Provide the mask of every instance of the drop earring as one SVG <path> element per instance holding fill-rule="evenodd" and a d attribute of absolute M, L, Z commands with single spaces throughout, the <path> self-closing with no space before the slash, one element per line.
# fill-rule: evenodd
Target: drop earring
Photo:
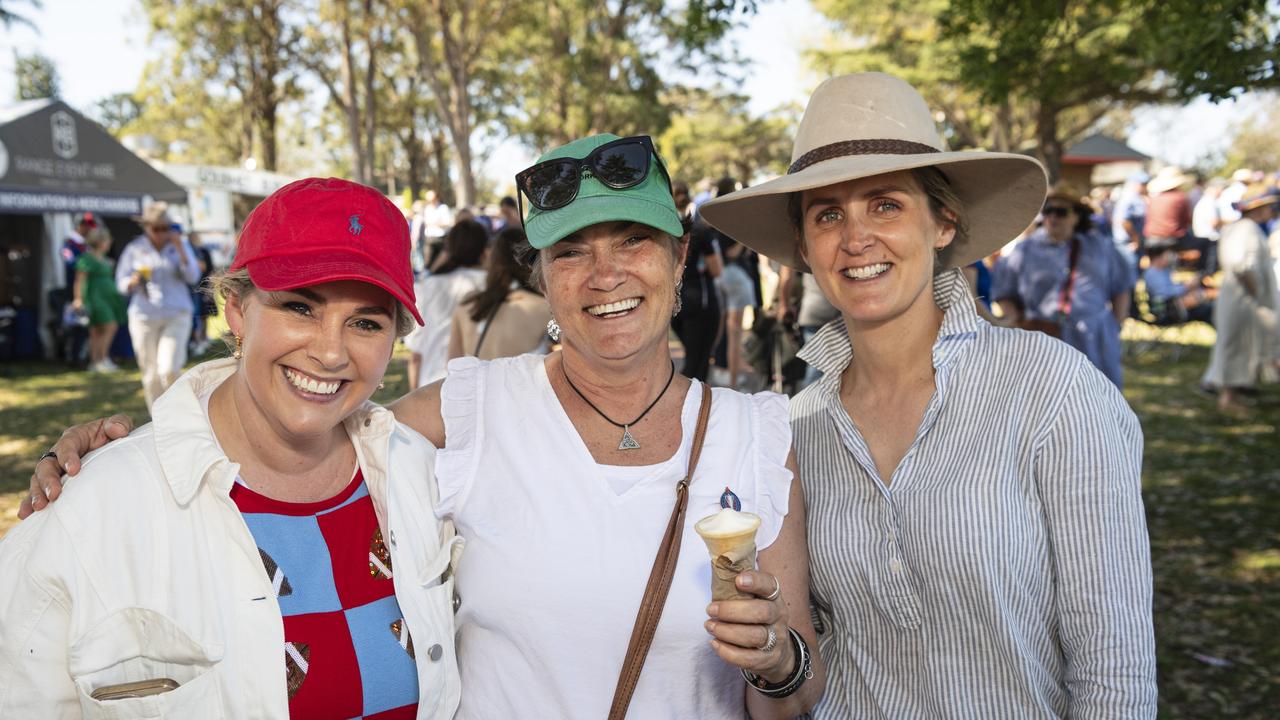
<path fill-rule="evenodd" d="M 243 349 L 242 351 L 243 340 L 241 336 L 235 334 L 234 338 L 235 342 L 235 347 L 232 354 L 233 358 L 238 360 L 243 357 Z"/>
<path fill-rule="evenodd" d="M 547 334 L 553 342 L 559 342 L 561 334 L 561 329 L 556 320 L 553 318 L 548 321 L 546 329 Z"/>
<path fill-rule="evenodd" d="M 675 284 L 675 300 L 672 315 L 673 317 L 677 315 L 681 312 L 683 306 L 682 295 L 683 277 Z"/>

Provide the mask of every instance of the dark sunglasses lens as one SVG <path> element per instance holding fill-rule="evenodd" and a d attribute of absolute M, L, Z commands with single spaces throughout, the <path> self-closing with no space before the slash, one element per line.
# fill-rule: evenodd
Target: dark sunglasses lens
<path fill-rule="evenodd" d="M 1056 206 L 1051 207 L 1045 207 L 1043 210 L 1043 214 L 1047 216 L 1055 216 L 1061 218 L 1067 217 L 1070 212 L 1068 208 Z"/>
<path fill-rule="evenodd" d="M 627 142 L 606 149 L 596 157 L 592 169 L 598 179 L 612 188 L 619 189 L 633 186 L 640 183 L 647 173 L 649 162 L 649 150 L 639 142 Z"/>
<path fill-rule="evenodd" d="M 575 196 L 578 182 L 577 167 L 573 160 L 566 159 L 562 161 L 546 163 L 537 167 L 526 177 L 523 190 L 534 205 L 544 210 L 556 209 L 570 203 Z"/>

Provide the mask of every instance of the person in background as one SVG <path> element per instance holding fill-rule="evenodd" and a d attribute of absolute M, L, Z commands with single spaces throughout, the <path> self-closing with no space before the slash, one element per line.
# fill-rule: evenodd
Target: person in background
<path fill-rule="evenodd" d="M 793 267 L 808 268 L 841 314 L 804 346 L 800 357 L 823 368 L 824 376 L 792 399 L 790 409 L 810 534 L 811 598 L 831 681 L 812 715 L 816 720 L 1019 718 L 1155 719 L 1157 700 L 1150 555 L 1141 491 L 1142 429 L 1120 393 L 1081 354 L 1040 334 L 989 326 L 980 319 L 959 269 L 996 250 L 1030 221 L 1045 200 L 1045 175 L 1034 158 L 1001 152 L 945 152 L 930 106 L 906 82 L 875 72 L 829 78 L 814 91 L 799 127 L 787 175 L 710 202 L 701 209 L 707 221 L 738 241 Z"/>
<path fill-rule="evenodd" d="M 75 229 L 64 240 L 60 252 L 65 268 L 65 282 L 68 287 L 73 285 L 77 271 L 75 267 L 76 261 L 81 254 L 87 251 L 87 235 L 99 225 L 92 214 L 88 212 L 78 216 Z"/>
<path fill-rule="evenodd" d="M 1242 218 L 1224 227 L 1219 243 L 1219 259 L 1223 276 L 1213 317 L 1217 335 L 1208 367 L 1201 381 L 1203 386 L 1218 393 L 1218 407 L 1223 412 L 1239 414 L 1248 410 L 1239 400 L 1240 390 L 1254 387 L 1260 381 L 1274 382 L 1278 377 L 1277 302 L 1276 278 L 1263 226 L 1276 219 L 1280 193 L 1263 183 L 1248 186 L 1236 207 Z"/>
<path fill-rule="evenodd" d="M 1146 244 L 1164 247 L 1172 246 L 1180 252 L 1187 251 L 1194 253 L 1194 265 L 1203 270 L 1208 247 L 1191 233 L 1192 215 L 1192 205 L 1185 188 L 1193 182 L 1194 178 L 1185 174 L 1176 166 L 1165 166 L 1148 184 L 1149 200 L 1144 231 Z"/>
<path fill-rule="evenodd" d="M 516 256 L 516 250 L 526 242 L 525 234 L 519 224 L 500 230 L 487 252 L 487 269 L 483 288 L 465 297 L 452 315 L 448 354 L 448 360 L 469 355 L 485 360 L 501 357 L 510 357 L 532 352 L 546 353 L 548 342 L 545 328 L 552 315 L 545 298 L 529 284 L 528 270 Z"/>
<path fill-rule="evenodd" d="M 124 300 L 116 290 L 113 267 L 107 255 L 112 246 L 112 238 L 105 228 L 95 227 L 88 231 L 86 239 L 87 251 L 80 254 L 75 263 L 75 277 L 73 287 L 73 306 L 86 315 L 89 321 L 89 347 L 90 359 L 89 370 L 93 372 L 110 372 L 118 369 L 109 356 L 109 349 L 120 323 L 125 322 Z"/>
<path fill-rule="evenodd" d="M 839 310 L 830 303 L 811 274 L 795 270 L 791 266 L 784 265 L 779 268 L 777 302 L 774 311 L 779 322 L 785 322 L 794 317 L 802 335 L 803 342 L 807 343 L 824 325 L 839 317 Z M 797 383 L 797 391 L 803 389 L 818 380 L 822 375 L 821 370 L 812 364 L 807 364 L 804 377 Z M 798 308 L 792 302 L 793 297 L 799 297 Z"/>
<path fill-rule="evenodd" d="M 167 203 L 150 203 L 139 220 L 145 232 L 126 246 L 118 261 L 115 276 L 118 292 L 129 298 L 128 327 L 140 373 L 147 407 L 151 408 L 157 399 L 178 377 L 187 359 L 187 342 L 191 333 L 193 306 L 190 288 L 200 280 L 200 271 L 194 252 L 180 234 L 173 231 L 174 219 L 169 213 Z"/>
<path fill-rule="evenodd" d="M 498 218 L 495 224 L 495 234 L 509 228 L 514 228 L 519 229 L 522 225 L 516 201 L 512 196 L 505 196 L 499 201 L 498 212 Z"/>
<path fill-rule="evenodd" d="M 1204 275 L 1212 275 L 1218 271 L 1218 242 L 1224 222 L 1219 202 L 1223 190 L 1226 186 L 1226 181 L 1221 178 L 1212 178 L 1206 184 L 1201 197 L 1194 206 L 1192 214 L 1192 234 L 1203 241 L 1206 247 L 1206 253 Z"/>
<path fill-rule="evenodd" d="M 684 348 L 685 355 L 681 373 L 687 377 L 703 381 L 707 381 L 713 349 L 721 328 L 721 304 L 715 282 L 725 271 L 718 241 L 718 233 L 704 222 L 696 221 L 691 229 L 687 256 L 681 282 L 676 286 L 680 301 L 671 323 Z"/>
<path fill-rule="evenodd" d="M 418 308 L 425 322 L 404 338 L 404 343 L 411 353 L 408 363 L 409 386 L 414 389 L 444 378 L 448 357 L 452 317 L 460 302 L 466 297 L 482 288 L 486 274 L 483 265 L 489 235 L 484 226 L 474 220 L 462 219 L 449 230 L 444 239 L 444 250 L 430 274 L 416 285 Z"/>
<path fill-rule="evenodd" d="M 207 324 L 208 318 L 217 315 L 217 307 L 209 280 L 215 271 L 212 253 L 202 243 L 199 233 L 192 231 L 187 236 L 200 268 L 200 278 L 192 289 L 192 297 L 194 314 L 190 348 L 191 354 L 198 356 L 203 354 L 208 348 Z"/>
<path fill-rule="evenodd" d="M 1199 321 L 1212 324 L 1215 292 L 1198 284 L 1191 285 L 1174 282 L 1172 275 L 1177 259 L 1177 244 L 1166 240 L 1160 243 L 1149 239 L 1147 255 L 1149 262 L 1142 276 L 1151 310 L 1158 320 L 1180 321 L 1185 320 Z"/>
<path fill-rule="evenodd" d="M 1221 217 L 1223 226 L 1239 220 L 1242 216 L 1236 205 L 1244 196 L 1246 191 L 1254 180 L 1254 171 L 1248 168 L 1239 168 L 1232 173 L 1230 184 L 1225 187 L 1219 197 L 1219 213 Z"/>
<path fill-rule="evenodd" d="M 1120 326 L 1129 312 L 1130 292 L 1136 281 L 1120 251 L 1089 227 L 1088 211 L 1076 189 L 1060 183 L 1050 189 L 1042 210 L 1043 226 L 1014 247 L 998 264 L 993 278 L 992 297 L 1011 324 L 1024 329 L 1037 330 L 1059 338 L 1084 353 L 1117 387 L 1122 387 Z"/>
<path fill-rule="evenodd" d="M 1129 266 L 1131 275 L 1136 279 L 1139 259 L 1142 253 L 1145 225 L 1147 213 L 1147 184 L 1151 178 L 1145 171 L 1136 171 L 1128 176 L 1112 210 L 1111 221 L 1111 233 L 1116 246 Z"/>
<path fill-rule="evenodd" d="M 429 269 L 434 267 L 444 249 L 444 240 L 449 228 L 456 222 L 453 213 L 448 206 L 441 202 L 435 190 L 428 190 L 425 194 L 421 213 L 424 250 L 425 256 L 425 266 Z"/>

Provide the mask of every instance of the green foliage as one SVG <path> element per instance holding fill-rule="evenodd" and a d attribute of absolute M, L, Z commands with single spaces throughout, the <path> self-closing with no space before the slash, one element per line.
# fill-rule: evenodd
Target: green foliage
<path fill-rule="evenodd" d="M 53 60 L 42 54 L 37 52 L 26 56 L 15 54 L 15 68 L 17 100 L 25 100 L 55 98 L 60 95 L 60 78 Z"/>
<path fill-rule="evenodd" d="M 783 174 L 789 162 L 796 118 L 799 109 L 778 112 L 762 117 L 752 116 L 747 107 L 748 98 L 742 95 L 687 88 L 674 88 L 663 99 L 674 109 L 671 124 L 657 140 L 673 178 L 693 184 L 705 179 L 714 180 L 727 175 L 748 183 L 757 174 Z"/>
<path fill-rule="evenodd" d="M 106 129 L 113 134 L 119 136 L 140 116 L 142 109 L 136 97 L 130 93 L 116 93 L 99 100 L 93 105 L 92 112 L 95 119 Z"/>
<path fill-rule="evenodd" d="M 292 82 L 296 74 L 288 59 L 289 29 L 286 23 L 287 0 L 141 0 L 150 27 L 153 46 L 161 50 L 158 60 L 150 65 L 139 94 L 148 98 L 165 97 L 191 105 L 183 108 L 165 108 L 143 101 L 142 114 L 150 127 L 161 126 L 166 119 L 179 120 L 189 128 L 198 128 L 200 142 L 187 149 L 188 159 L 203 162 L 223 162 L 232 155 L 236 162 L 255 157 L 260 168 L 271 170 L 276 168 L 277 142 L 276 113 L 281 103 L 298 95 Z"/>
<path fill-rule="evenodd" d="M 1280 144 L 1277 140 L 1280 136 L 1280 98 L 1273 97 L 1250 116 L 1235 124 L 1232 128 L 1233 139 L 1220 173 L 1228 176 L 1234 171 L 1241 168 L 1268 170 L 1280 169 Z"/>
<path fill-rule="evenodd" d="M 830 71 L 882 70 L 908 79 L 944 117 L 945 131 L 954 146 L 978 145 L 1001 150 L 1019 149 L 1030 139 L 1055 178 L 1064 146 L 1101 122 L 1110 113 L 1144 103 L 1173 101 L 1208 92 L 1219 98 L 1242 88 L 1275 85 L 1277 9 L 1262 0 L 1055 0 L 927 0 L 917 3 L 900 0 L 872 4 L 849 0 L 816 0 L 815 5 L 841 30 L 837 44 L 812 53 L 813 63 Z"/>
<path fill-rule="evenodd" d="M 658 136 L 670 125 L 674 109 L 666 93 L 673 85 L 661 77 L 658 69 L 665 63 L 697 68 L 702 77 L 713 75 L 724 60 L 722 41 L 738 17 L 755 11 L 756 3 L 713 0 L 686 4 L 656 0 L 604 4 L 587 0 L 550 0 L 539 6 L 522 6 L 522 14 L 504 41 L 520 51 L 521 60 L 506 69 L 514 84 L 506 126 L 533 148 L 543 149 L 594 133 L 611 132 L 621 135 L 643 133 Z"/>

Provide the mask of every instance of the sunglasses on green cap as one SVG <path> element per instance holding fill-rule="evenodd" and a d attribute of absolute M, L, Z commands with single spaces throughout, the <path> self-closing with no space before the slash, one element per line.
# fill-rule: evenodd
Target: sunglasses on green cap
<path fill-rule="evenodd" d="M 620 190 L 636 186 L 648 176 L 651 168 L 651 158 L 657 156 L 650 136 L 633 136 L 612 141 L 600 146 L 583 158 L 561 157 L 538 163 L 517 174 L 516 181 L 520 196 L 527 197 L 533 206 L 544 211 L 560 209 L 572 203 L 577 197 L 585 170 L 609 188 Z M 658 165 L 669 191 L 672 186 L 669 175 L 659 158 Z M 522 219 L 524 214 L 522 205 L 519 209 Z"/>

